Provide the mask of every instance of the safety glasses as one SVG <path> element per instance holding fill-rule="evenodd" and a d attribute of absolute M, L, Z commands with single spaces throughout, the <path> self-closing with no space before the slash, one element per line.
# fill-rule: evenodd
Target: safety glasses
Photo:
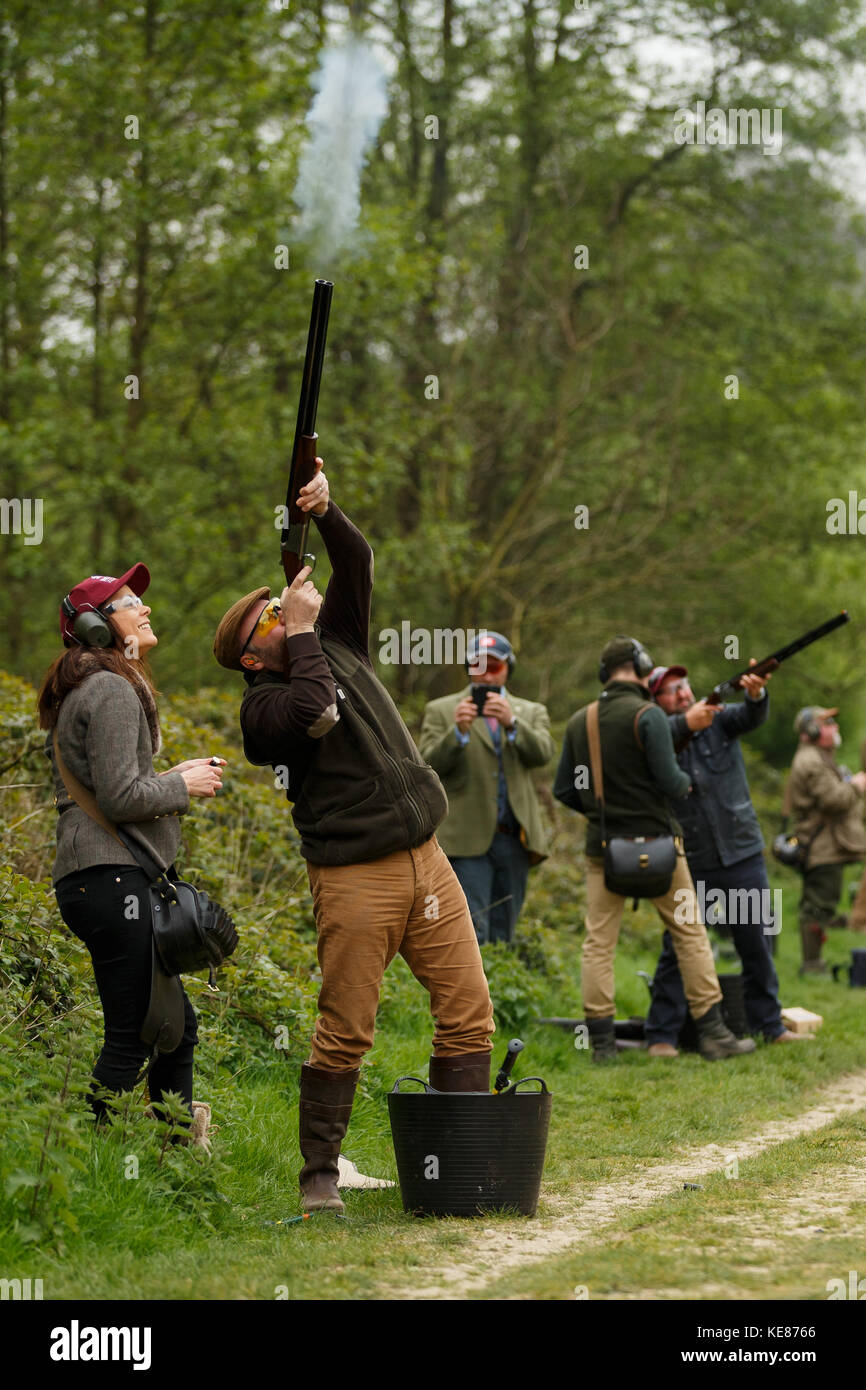
<path fill-rule="evenodd" d="M 272 598 L 268 602 L 259 617 L 256 624 L 250 633 L 240 653 L 240 658 L 245 654 L 250 643 L 254 637 L 263 637 L 268 635 L 274 628 L 278 624 L 281 612 L 281 606 L 278 598 Z"/>
<path fill-rule="evenodd" d="M 104 615 L 109 616 L 113 613 L 122 611 L 139 609 L 144 606 L 143 600 L 138 595 L 130 594 L 122 597 L 106 605 L 102 606 L 101 610 Z"/>

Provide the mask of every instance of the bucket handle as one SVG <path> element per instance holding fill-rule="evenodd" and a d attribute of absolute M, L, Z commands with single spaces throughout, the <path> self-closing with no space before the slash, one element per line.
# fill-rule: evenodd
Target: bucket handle
<path fill-rule="evenodd" d="M 540 1077 L 523 1077 L 513 1083 L 503 1091 L 499 1093 L 501 1097 L 516 1094 L 519 1087 L 530 1081 L 535 1081 L 539 1083 L 541 1090 L 532 1094 L 548 1094 L 548 1089 L 544 1080 Z"/>
<path fill-rule="evenodd" d="M 548 1094 L 548 1089 L 542 1077 L 524 1077 L 509 1084 L 506 1089 L 499 1093 L 499 1097 L 516 1094 L 519 1087 L 530 1081 L 538 1082 L 541 1090 L 532 1094 Z M 406 1081 L 412 1081 L 422 1087 L 426 1093 L 435 1094 L 441 1094 L 436 1089 L 418 1077 L 407 1075 L 396 1078 L 391 1093 L 400 1094 L 400 1083 Z"/>

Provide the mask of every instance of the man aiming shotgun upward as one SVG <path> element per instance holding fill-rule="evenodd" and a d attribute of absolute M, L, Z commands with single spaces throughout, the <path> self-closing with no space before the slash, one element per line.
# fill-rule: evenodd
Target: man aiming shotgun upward
<path fill-rule="evenodd" d="M 695 885 L 703 884 L 703 895 L 718 893 L 736 909 L 725 918 L 742 963 L 743 996 L 749 1031 L 762 1034 L 767 1042 L 797 1043 L 809 1035 L 792 1033 L 782 1022 L 778 980 L 770 951 L 770 938 L 780 927 L 770 913 L 770 891 L 763 855 L 763 837 L 752 805 L 739 739 L 765 723 L 769 710 L 768 675 L 744 674 L 738 677 L 746 698 L 739 703 L 717 704 L 695 700 L 684 665 L 654 668 L 649 679 L 649 691 L 668 718 L 679 764 L 691 782 L 691 795 L 673 802 L 674 813 L 682 827 L 688 866 Z M 653 980 L 652 1003 L 645 1030 L 651 1057 L 677 1057 L 677 1039 L 686 1020 L 687 1004 L 672 938 L 667 930 Z"/>
<path fill-rule="evenodd" d="M 681 919 L 676 910 L 682 894 L 694 896 L 694 887 L 681 847 L 679 827 L 671 813 L 670 800 L 690 793 L 689 778 L 676 764 L 668 720 L 647 698 L 646 684 L 654 665 L 642 643 L 620 634 L 607 643 L 601 655 L 599 677 L 604 687 L 597 702 L 578 710 L 568 723 L 553 790 L 555 798 L 587 817 L 586 852 L 587 904 L 581 978 L 584 1008 L 594 1061 L 614 1060 L 617 1054 L 614 1023 L 615 982 L 614 959 L 626 897 L 604 859 L 613 844 L 631 841 L 650 850 L 653 842 L 671 833 L 670 849 L 677 848 L 671 872 L 650 899 L 674 941 L 689 1007 L 699 1035 L 699 1051 L 708 1060 L 729 1058 L 754 1051 L 754 1041 L 737 1039 L 725 1025 L 720 1012 L 721 992 L 705 927 L 699 913 Z M 591 789 L 581 778 L 586 769 L 592 769 Z"/>
<path fill-rule="evenodd" d="M 440 1091 L 488 1091 L 494 1017 L 475 932 L 463 892 L 433 833 L 447 812 L 447 801 L 437 775 L 421 758 L 391 698 L 374 673 L 368 648 L 373 556 L 368 542 L 330 499 L 320 457 L 313 477 L 299 492 L 298 507 L 314 517 L 333 569 L 323 600 L 303 567 L 275 604 L 266 585 L 244 596 L 229 609 L 217 629 L 213 652 L 222 666 L 243 672 L 248 686 L 239 712 L 247 760 L 288 772 L 288 791 L 313 894 L 322 982 L 310 1058 L 302 1067 L 299 1115 L 302 1201 L 306 1209 L 344 1210 L 337 1189 L 337 1160 L 350 1115 L 362 1057 L 371 1046 L 383 972 L 398 952 L 430 994 L 435 1025 L 429 1082 Z"/>

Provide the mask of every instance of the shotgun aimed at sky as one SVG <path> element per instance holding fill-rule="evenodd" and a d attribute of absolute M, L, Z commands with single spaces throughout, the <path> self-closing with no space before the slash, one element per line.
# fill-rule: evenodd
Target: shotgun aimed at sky
<path fill-rule="evenodd" d="M 297 234 L 321 263 L 350 250 L 357 233 L 360 214 L 360 182 L 364 163 L 388 107 L 387 74 L 374 48 L 357 34 L 323 51 L 313 82 L 315 93 L 307 118 L 309 139 L 300 157 L 294 198 L 299 210 Z M 331 280 L 316 279 L 280 545 L 286 581 L 290 585 L 305 564 L 315 565 L 315 558 L 307 551 L 310 517 L 297 507 L 298 492 L 314 477 L 317 438 L 315 426 L 333 284 Z M 353 5 L 353 21 L 360 21 L 361 7 Z"/>
<path fill-rule="evenodd" d="M 726 696 L 740 687 L 743 676 L 748 675 L 768 676 L 786 659 L 827 635 L 850 620 L 847 610 L 843 610 L 840 614 L 806 633 L 763 659 L 756 664 L 748 667 L 716 685 L 710 695 L 706 697 L 706 703 L 711 705 L 720 704 Z"/>
<path fill-rule="evenodd" d="M 317 448 L 316 419 L 333 285 L 330 281 L 317 279 L 315 283 L 310 323 L 308 334 L 298 412 L 284 513 L 284 525 L 280 536 L 281 558 L 287 584 L 291 584 L 304 565 L 315 566 L 315 557 L 307 552 L 310 515 L 301 511 L 297 504 L 299 490 L 313 479 Z"/>

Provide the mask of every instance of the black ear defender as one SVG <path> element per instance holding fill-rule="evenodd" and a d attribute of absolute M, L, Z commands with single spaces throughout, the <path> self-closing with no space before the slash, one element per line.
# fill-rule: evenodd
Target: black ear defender
<path fill-rule="evenodd" d="M 62 599 L 62 608 L 71 625 L 73 636 L 80 645 L 104 648 L 112 646 L 115 640 L 115 634 L 105 617 L 96 609 L 91 606 L 77 610 L 68 595 Z"/>
<path fill-rule="evenodd" d="M 642 682 L 651 674 L 655 664 L 649 654 L 640 642 L 636 639 L 627 638 L 626 641 L 631 643 L 631 651 L 625 655 L 630 656 L 635 673 Z M 606 685 L 611 678 L 611 674 L 605 661 L 601 661 L 598 670 L 599 683 Z"/>

